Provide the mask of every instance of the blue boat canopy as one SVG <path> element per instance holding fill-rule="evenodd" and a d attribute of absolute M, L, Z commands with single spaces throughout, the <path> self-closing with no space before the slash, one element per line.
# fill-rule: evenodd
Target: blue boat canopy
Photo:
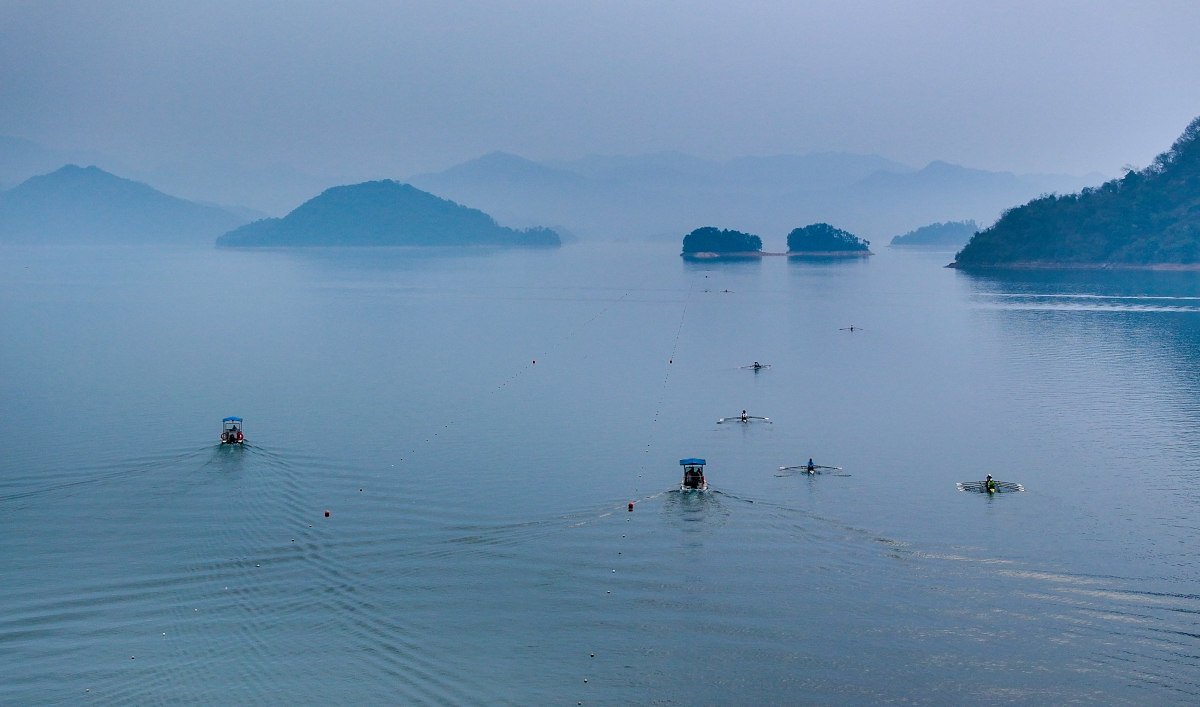
<path fill-rule="evenodd" d="M 706 464 L 705 460 L 696 458 L 689 458 L 680 460 L 680 465 L 700 465 L 702 466 Z"/>
<path fill-rule="evenodd" d="M 222 422 L 228 422 L 233 421 L 238 422 L 242 422 L 242 419 L 238 417 L 226 417 L 228 418 L 224 418 Z"/>

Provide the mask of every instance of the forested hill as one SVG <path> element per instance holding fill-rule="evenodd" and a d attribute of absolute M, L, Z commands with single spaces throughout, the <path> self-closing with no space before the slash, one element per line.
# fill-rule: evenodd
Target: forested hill
<path fill-rule="evenodd" d="M 217 245 L 237 247 L 290 246 L 452 246 L 475 245 L 510 246 L 559 246 L 561 242 L 556 232 L 543 228 L 535 228 L 519 231 L 501 226 L 486 213 L 438 197 L 408 185 L 389 180 L 383 180 L 332 188 L 304 203 L 283 218 L 264 219 L 245 225 L 218 238 Z"/>
<path fill-rule="evenodd" d="M 1044 196 L 1005 212 L 995 225 L 976 234 L 957 256 L 951 267 L 968 268 L 983 267 L 1200 266 L 1200 117 L 1192 121 L 1171 148 L 1157 157 L 1149 167 L 1076 194 Z"/>

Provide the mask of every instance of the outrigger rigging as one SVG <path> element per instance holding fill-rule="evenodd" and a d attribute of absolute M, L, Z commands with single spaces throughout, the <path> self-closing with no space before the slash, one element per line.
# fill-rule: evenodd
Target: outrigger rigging
<path fill-rule="evenodd" d="M 748 415 L 744 409 L 740 416 L 718 419 L 717 424 L 729 422 L 736 422 L 749 423 L 753 421 L 760 421 L 772 424 L 769 418 L 765 417 L 755 416 Z"/>
<path fill-rule="evenodd" d="M 999 481 L 989 478 L 987 480 L 979 481 L 958 482 L 955 486 L 961 491 L 992 494 L 996 493 L 1019 492 L 1025 491 L 1022 485 L 1016 483 Z"/>
<path fill-rule="evenodd" d="M 739 367 L 739 368 L 753 370 L 757 371 L 771 368 L 771 366 L 766 364 L 761 364 L 756 361 L 752 365 Z"/>
<path fill-rule="evenodd" d="M 841 467 L 818 465 L 814 464 L 813 460 L 810 458 L 809 463 L 802 465 L 778 467 L 780 471 L 800 471 L 807 474 L 814 475 L 823 469 L 830 470 L 841 470 Z"/>

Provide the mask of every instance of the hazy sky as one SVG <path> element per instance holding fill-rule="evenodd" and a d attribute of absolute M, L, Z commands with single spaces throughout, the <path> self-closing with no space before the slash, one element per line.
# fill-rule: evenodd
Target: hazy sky
<path fill-rule="evenodd" d="M 878 154 L 919 166 L 933 159 L 1017 172 L 1117 173 L 1124 163 L 1143 166 L 1200 113 L 1200 2 L 975 1 L 690 2 L 478 2 L 269 2 L 0 0 L 0 131 L 56 147 L 101 150 L 144 168 L 163 162 L 237 161 L 257 165 L 284 162 L 313 173 L 400 176 L 444 167 L 497 149 L 537 159 L 676 150 L 712 158 L 832 150 Z"/>

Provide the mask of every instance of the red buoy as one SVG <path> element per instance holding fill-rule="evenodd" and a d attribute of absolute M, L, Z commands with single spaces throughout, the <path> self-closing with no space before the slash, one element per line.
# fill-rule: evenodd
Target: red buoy
<path fill-rule="evenodd" d="M 634 503 L 632 502 L 631 501 L 628 505 L 628 511 L 631 512 L 633 511 L 634 507 Z"/>
<path fill-rule="evenodd" d="M 329 517 L 330 516 L 330 512 L 329 511 L 325 511 L 324 513 L 325 517 Z"/>

